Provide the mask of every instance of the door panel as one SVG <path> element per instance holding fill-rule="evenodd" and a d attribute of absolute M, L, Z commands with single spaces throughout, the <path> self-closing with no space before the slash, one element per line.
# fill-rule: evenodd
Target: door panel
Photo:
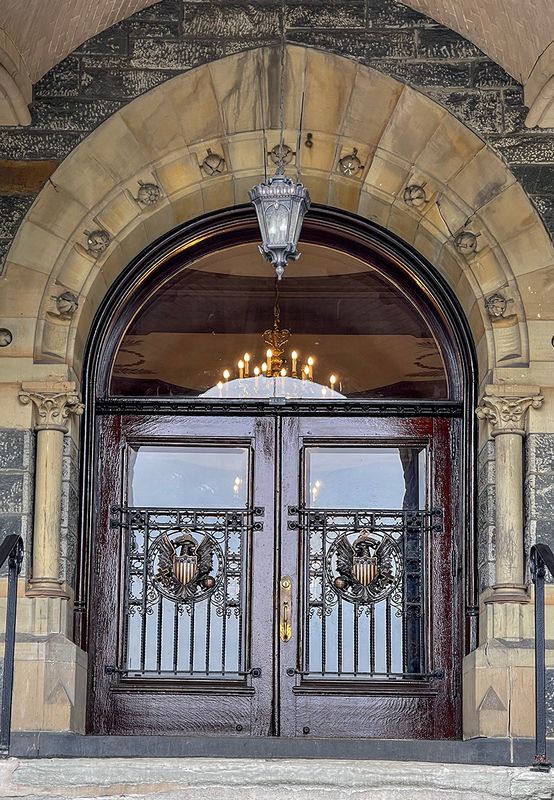
<path fill-rule="evenodd" d="M 251 419 L 149 418 L 103 418 L 101 501 L 97 521 L 96 562 L 92 638 L 93 672 L 91 728 L 97 732 L 224 733 L 268 734 L 273 731 L 272 706 L 273 682 L 272 605 L 274 542 L 273 522 L 274 472 L 274 421 Z"/>
<path fill-rule="evenodd" d="M 459 596 L 452 593 L 452 544 L 458 533 L 452 529 L 449 444 L 449 422 L 441 420 L 331 420 L 298 418 L 283 421 L 283 463 L 300 478 L 295 482 L 283 475 L 281 571 L 292 578 L 297 597 L 295 623 L 291 641 L 282 643 L 280 732 L 284 735 L 414 737 L 453 737 L 459 735 L 459 699 L 453 677 L 459 666 Z"/>

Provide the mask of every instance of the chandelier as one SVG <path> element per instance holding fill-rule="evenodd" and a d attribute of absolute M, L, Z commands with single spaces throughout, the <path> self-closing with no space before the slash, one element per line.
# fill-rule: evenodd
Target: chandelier
<path fill-rule="evenodd" d="M 284 378 L 288 377 L 309 382 L 314 382 L 314 373 L 315 359 L 312 355 L 308 355 L 303 362 L 297 350 L 293 350 L 287 355 L 286 345 L 291 337 L 291 330 L 281 328 L 278 278 L 275 282 L 275 296 L 272 327 L 264 331 L 262 335 L 263 341 L 267 347 L 263 358 L 259 364 L 255 364 L 250 353 L 246 352 L 237 360 L 235 374 L 228 368 L 224 369 L 222 375 L 223 379 L 217 383 L 217 389 L 221 391 L 230 380 L 262 379 L 267 378 Z M 331 374 L 328 379 L 328 387 L 333 391 L 341 389 L 338 378 L 335 374 Z"/>

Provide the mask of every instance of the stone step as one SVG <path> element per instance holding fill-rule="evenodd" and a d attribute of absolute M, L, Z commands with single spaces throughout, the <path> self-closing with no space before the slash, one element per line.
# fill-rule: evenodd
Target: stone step
<path fill-rule="evenodd" d="M 78 800 L 95 797 L 113 800 L 149 798 L 155 800 L 481 800 L 554 800 L 554 775 L 531 772 L 528 768 L 424 763 L 409 762 L 287 759 L 279 760 L 252 759 L 174 758 L 23 759 L 11 758 L 0 762 L 0 798 L 28 800 Z"/>

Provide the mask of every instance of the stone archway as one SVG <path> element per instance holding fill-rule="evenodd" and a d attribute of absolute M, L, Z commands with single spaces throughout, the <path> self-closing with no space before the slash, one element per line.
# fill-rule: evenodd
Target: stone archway
<path fill-rule="evenodd" d="M 540 312 L 547 302 L 548 268 L 554 261 L 554 250 L 535 209 L 503 162 L 472 132 L 436 103 L 397 81 L 341 57 L 301 47 L 289 46 L 286 54 L 285 97 L 285 140 L 296 153 L 289 167 L 308 185 L 314 201 L 355 212 L 392 230 L 426 256 L 446 278 L 458 296 L 470 322 L 479 357 L 481 377 L 495 367 L 525 367 L 533 360 L 542 360 L 549 334 Z M 247 191 L 268 169 L 266 154 L 278 141 L 278 110 L 277 105 L 278 51 L 269 48 L 238 54 L 182 74 L 137 99 L 106 121 L 67 157 L 38 196 L 18 232 L 7 258 L 6 281 L 14 317 L 8 321 L 15 332 L 13 354 L 26 360 L 26 378 L 36 377 L 37 364 L 51 365 L 55 373 L 79 377 L 84 347 L 93 316 L 108 286 L 131 259 L 151 241 L 182 222 L 209 211 L 247 201 Z M 485 298 L 500 291 L 509 303 L 504 316 L 491 320 L 485 309 Z M 160 198 L 151 205 L 139 199 L 140 182 L 159 185 Z M 75 313 L 60 312 L 58 297 L 69 291 L 78 303 Z M 204 161 L 210 151 L 224 158 L 215 174 Z M 87 232 L 103 231 L 98 249 L 87 245 Z M 355 153 L 354 170 L 340 160 Z M 412 186 L 423 187 L 423 196 L 414 200 Z"/>
<path fill-rule="evenodd" d="M 238 54 L 182 74 L 133 101 L 88 136 L 63 162 L 30 208 L 8 254 L 4 283 L 5 321 L 14 335 L 6 372 L 12 421 L 22 427 L 29 427 L 29 409 L 14 400 L 13 383 L 51 381 L 45 392 L 59 390 L 59 381 L 80 381 L 83 355 L 95 313 L 112 282 L 144 247 L 179 224 L 211 211 L 247 202 L 247 190 L 272 168 L 266 154 L 278 143 L 278 50 L 267 48 Z M 551 367 L 551 323 L 541 317 L 552 302 L 554 250 L 536 210 L 509 170 L 484 142 L 439 105 L 409 87 L 346 58 L 291 45 L 286 50 L 285 139 L 295 154 L 288 168 L 306 183 L 315 202 L 347 210 L 389 228 L 425 256 L 446 279 L 459 299 L 469 321 L 479 360 L 480 377 L 484 382 L 493 371 L 496 382 L 538 383 Z M 72 644 L 67 658 L 74 676 L 55 684 L 68 697 L 66 726 L 81 729 L 84 659 Z M 507 306 L 499 317 L 489 317 L 484 302 L 494 294 L 502 294 Z M 67 617 L 66 602 L 47 598 L 61 619 Z M 142 183 L 156 185 L 150 204 L 139 193 Z M 205 158 L 211 153 L 220 156 L 215 166 Z M 44 717 L 37 727 L 56 726 Z"/>

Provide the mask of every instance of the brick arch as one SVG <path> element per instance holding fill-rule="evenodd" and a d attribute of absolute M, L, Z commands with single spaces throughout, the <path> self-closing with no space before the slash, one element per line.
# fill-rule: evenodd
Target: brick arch
<path fill-rule="evenodd" d="M 545 342 L 552 332 L 540 319 L 541 292 L 554 251 L 536 211 L 510 171 L 483 141 L 443 108 L 415 90 L 372 69 L 338 56 L 303 47 L 287 46 L 285 138 L 297 152 L 295 168 L 316 201 L 355 212 L 392 230 L 426 256 L 445 277 L 460 299 L 472 329 L 483 377 L 494 367 L 520 368 L 544 359 Z M 116 276 L 147 244 L 180 223 L 206 212 L 247 201 L 247 190 L 264 175 L 266 151 L 278 142 L 276 85 L 279 57 L 277 49 L 266 48 L 240 53 L 192 70 L 160 85 L 118 111 L 77 146 L 56 171 L 27 214 L 8 255 L 6 282 L 12 288 L 17 352 L 12 353 L 33 362 L 35 373 L 62 369 L 79 378 L 84 347 L 96 309 Z M 485 311 L 484 299 L 499 291 L 509 300 L 506 317 L 493 324 Z M 97 256 L 87 250 L 85 232 L 101 228 L 111 237 L 106 251 Z M 136 201 L 140 181 L 159 184 L 162 198 L 152 207 Z M 225 157 L 224 173 L 210 177 L 200 166 L 209 148 Z M 59 314 L 54 298 L 67 291 L 75 294 L 79 305 L 74 315 Z M 343 175 L 337 163 L 356 148 L 362 167 L 354 176 Z M 462 229 L 477 234 L 477 252 L 461 253 L 454 241 Z M 427 202 L 417 209 L 403 200 L 407 186 L 424 185 Z M 305 147 L 306 133 L 312 133 L 314 147 Z M 25 286 L 25 296 L 16 289 Z"/>

